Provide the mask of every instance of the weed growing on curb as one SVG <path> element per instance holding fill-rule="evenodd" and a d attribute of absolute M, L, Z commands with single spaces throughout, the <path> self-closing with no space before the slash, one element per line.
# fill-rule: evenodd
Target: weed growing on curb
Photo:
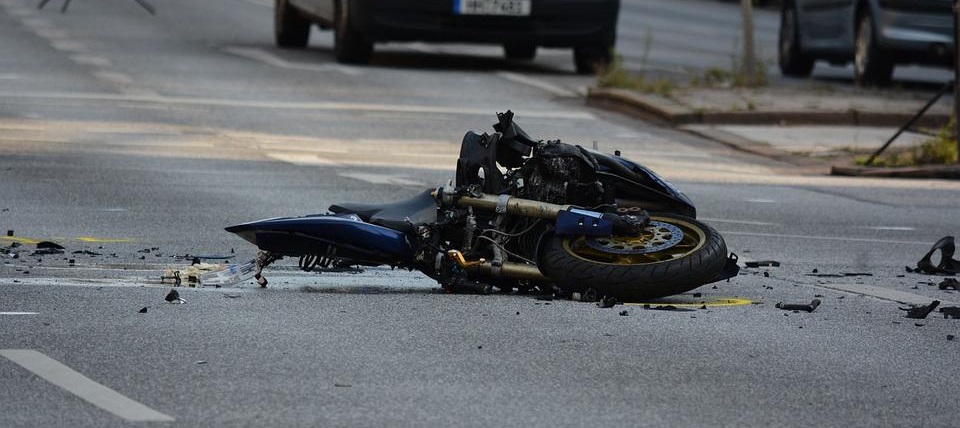
<path fill-rule="evenodd" d="M 956 121 L 952 118 L 949 123 L 940 129 L 934 136 L 917 146 L 901 150 L 881 156 L 874 160 L 872 166 L 891 167 L 926 165 L 951 164 L 957 163 L 958 157 L 956 138 Z M 869 157 L 863 156 L 856 159 L 857 165 L 864 165 Z"/>

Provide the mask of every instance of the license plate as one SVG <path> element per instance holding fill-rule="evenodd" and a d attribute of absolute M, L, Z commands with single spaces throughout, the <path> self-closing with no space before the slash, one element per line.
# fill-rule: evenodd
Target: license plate
<path fill-rule="evenodd" d="M 453 0 L 454 8 L 454 13 L 460 15 L 490 15 L 513 16 L 526 16 L 530 15 L 531 9 L 531 0 Z"/>

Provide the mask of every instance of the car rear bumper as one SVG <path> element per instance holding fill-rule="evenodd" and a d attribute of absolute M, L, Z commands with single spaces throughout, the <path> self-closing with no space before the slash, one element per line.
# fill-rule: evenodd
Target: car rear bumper
<path fill-rule="evenodd" d="M 521 43 L 555 47 L 594 46 L 601 45 L 612 46 L 615 38 L 616 21 L 619 9 L 619 0 L 532 0 L 531 15 L 522 17 L 458 15 L 454 13 L 454 0 L 411 0 L 395 1 L 355 0 L 354 9 L 357 29 L 374 41 L 436 41 L 490 43 Z"/>
<path fill-rule="evenodd" d="M 912 62 L 929 63 L 933 64 L 948 63 L 952 61 L 954 48 L 953 19 L 952 14 L 939 11 L 906 11 L 898 9 L 881 9 L 878 18 L 879 42 L 882 47 L 897 54 L 898 60 L 902 57 Z"/>

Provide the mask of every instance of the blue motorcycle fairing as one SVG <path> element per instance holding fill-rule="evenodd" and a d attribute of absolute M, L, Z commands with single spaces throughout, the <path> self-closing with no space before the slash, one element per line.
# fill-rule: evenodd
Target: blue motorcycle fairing
<path fill-rule="evenodd" d="M 399 231 L 364 222 L 355 214 L 334 215 L 328 214 L 319 214 L 296 217 L 280 217 L 261 220 L 228 227 L 225 229 L 252 243 L 262 250 L 289 256 L 324 255 L 330 245 L 337 247 L 337 256 L 365 261 L 373 261 L 392 264 L 412 261 L 416 250 L 405 234 Z"/>

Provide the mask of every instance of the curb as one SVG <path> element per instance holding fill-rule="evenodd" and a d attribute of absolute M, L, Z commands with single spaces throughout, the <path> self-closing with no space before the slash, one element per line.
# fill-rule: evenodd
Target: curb
<path fill-rule="evenodd" d="M 933 165 L 913 167 L 877 167 L 855 166 L 832 166 L 830 175 L 841 176 L 876 177 L 915 178 L 940 179 L 960 179 L 960 164 L 956 165 Z"/>
<path fill-rule="evenodd" d="M 698 111 L 675 101 L 654 94 L 641 94 L 631 90 L 590 87 L 587 94 L 587 105 L 618 111 L 633 116 L 648 120 L 653 119 L 673 125 L 702 124 L 780 125 L 786 124 L 797 125 L 841 125 L 864 126 L 888 126 L 892 123 L 907 123 L 915 114 L 851 110 L 844 112 L 780 111 L 752 111 L 720 112 Z M 950 119 L 950 115 L 929 113 L 917 120 L 917 125 L 935 128 L 945 125 Z"/>

